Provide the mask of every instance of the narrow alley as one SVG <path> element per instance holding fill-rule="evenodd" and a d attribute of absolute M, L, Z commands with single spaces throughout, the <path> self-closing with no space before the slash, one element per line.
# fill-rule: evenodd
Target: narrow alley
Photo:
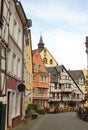
<path fill-rule="evenodd" d="M 41 117 L 37 119 L 29 121 L 30 122 L 26 125 L 22 125 L 22 124 L 18 126 L 19 127 L 12 129 L 15 130 L 25 130 L 23 129 L 28 130 L 87 130 L 88 128 L 88 122 L 85 122 L 80 119 L 76 117 L 76 113 L 74 112 L 70 112 L 66 113 L 52 114 L 48 114 L 44 115 Z"/>

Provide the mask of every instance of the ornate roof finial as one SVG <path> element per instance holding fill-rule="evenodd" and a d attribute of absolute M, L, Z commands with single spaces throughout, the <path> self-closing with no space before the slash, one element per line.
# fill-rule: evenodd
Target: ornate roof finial
<path fill-rule="evenodd" d="M 38 49 L 43 49 L 44 47 L 44 45 L 42 36 L 41 34 L 40 39 L 38 45 Z"/>

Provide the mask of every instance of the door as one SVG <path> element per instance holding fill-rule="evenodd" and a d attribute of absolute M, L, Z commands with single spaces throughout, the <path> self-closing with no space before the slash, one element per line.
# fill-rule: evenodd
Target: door
<path fill-rule="evenodd" d="M 1 118 L 2 114 L 2 102 L 0 102 L 0 130 L 1 130 L 1 120 L 2 116 Z"/>

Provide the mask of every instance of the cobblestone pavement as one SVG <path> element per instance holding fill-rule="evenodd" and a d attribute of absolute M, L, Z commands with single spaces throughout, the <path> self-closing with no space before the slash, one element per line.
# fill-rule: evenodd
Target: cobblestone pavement
<path fill-rule="evenodd" d="M 44 114 L 46 115 L 39 115 L 37 119 L 28 119 L 28 121 L 27 122 L 23 121 L 16 127 L 11 129 L 14 130 L 32 130 L 33 127 L 37 125 L 37 123 L 40 124 L 48 117 L 48 114 Z"/>
<path fill-rule="evenodd" d="M 16 128 L 13 130 L 87 130 L 88 128 L 88 122 L 85 122 L 80 119 L 76 117 L 76 113 L 74 112 L 69 112 L 67 113 L 52 114 L 48 114 L 41 116 L 39 116 L 38 119 L 33 120 L 29 120 L 28 124 L 26 125 L 22 123 L 23 124 L 21 124 Z"/>

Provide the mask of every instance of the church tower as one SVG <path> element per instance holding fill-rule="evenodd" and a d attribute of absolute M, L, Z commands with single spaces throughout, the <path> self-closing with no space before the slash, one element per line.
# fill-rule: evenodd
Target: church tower
<path fill-rule="evenodd" d="M 38 49 L 44 49 L 44 45 L 42 36 L 41 34 L 40 39 L 38 45 Z"/>

